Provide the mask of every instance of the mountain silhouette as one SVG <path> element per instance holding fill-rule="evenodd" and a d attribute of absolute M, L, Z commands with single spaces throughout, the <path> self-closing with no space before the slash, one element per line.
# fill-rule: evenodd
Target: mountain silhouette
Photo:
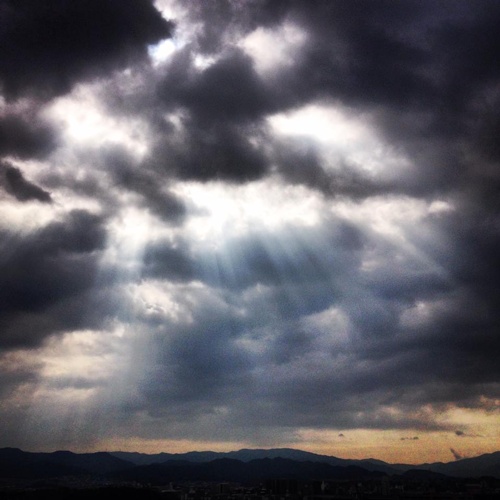
<path fill-rule="evenodd" d="M 27 452 L 14 448 L 2 448 L 0 452 L 0 479 L 7 481 L 17 479 L 29 480 L 75 476 L 91 476 L 121 481 L 147 482 L 153 484 L 164 484 L 168 482 L 197 481 L 223 482 L 228 481 L 246 483 L 259 482 L 271 478 L 314 480 L 324 479 L 343 480 L 377 479 L 383 476 L 390 476 L 420 479 L 446 477 L 468 478 L 486 476 L 500 479 L 500 452 L 493 453 L 447 463 L 436 463 L 415 465 L 401 464 L 391 464 L 375 459 L 349 460 L 290 449 L 246 449 L 224 453 L 208 451 L 179 454 L 162 453 L 153 455 L 125 452 L 101 452 L 80 454 L 67 451 L 44 453 Z"/>
<path fill-rule="evenodd" d="M 73 475 L 102 475 L 132 467 L 135 465 L 105 452 L 78 454 L 67 451 L 58 451 L 50 453 L 41 453 L 27 452 L 14 448 L 2 448 L 0 452 L 0 478 L 46 478 Z"/>

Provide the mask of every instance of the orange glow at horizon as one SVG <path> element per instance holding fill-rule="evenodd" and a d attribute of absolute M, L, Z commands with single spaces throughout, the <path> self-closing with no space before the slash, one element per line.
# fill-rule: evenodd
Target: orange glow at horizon
<path fill-rule="evenodd" d="M 262 442 L 254 444 L 243 441 L 209 441 L 182 439 L 178 440 L 131 438 L 118 438 L 101 441 L 86 451 L 118 451 L 139 452 L 149 454 L 164 453 L 184 453 L 192 451 L 205 451 L 228 452 L 246 448 L 252 449 L 293 448 L 313 453 L 347 459 L 376 459 L 391 463 L 420 464 L 438 462 L 450 462 L 455 460 L 451 449 L 455 450 L 463 458 L 469 458 L 497 451 L 500 447 L 500 435 L 494 421 L 496 416 L 492 415 L 488 426 L 482 426 L 482 430 L 488 433 L 483 435 L 464 432 L 442 431 L 424 432 L 416 430 L 347 430 L 343 432 L 313 430 L 304 432 L 303 439 L 278 444 L 274 443 L 267 445 Z"/>

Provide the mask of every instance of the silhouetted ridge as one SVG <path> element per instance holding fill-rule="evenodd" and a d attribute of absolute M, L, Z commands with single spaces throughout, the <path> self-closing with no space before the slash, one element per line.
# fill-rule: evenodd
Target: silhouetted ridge
<path fill-rule="evenodd" d="M 50 453 L 43 453 L 25 452 L 21 450 L 12 448 L 0 449 L 0 477 L 7 478 L 46 478 L 59 476 L 92 474 L 97 475 L 102 475 L 132 467 L 132 463 L 117 458 L 106 452 L 79 454 L 68 451 L 58 451 Z"/>
<path fill-rule="evenodd" d="M 245 483 L 260 482 L 269 478 L 277 478 L 311 480 L 324 479 L 341 480 L 376 479 L 385 475 L 419 479 L 423 478 L 434 479 L 447 476 L 456 477 L 476 477 L 487 476 L 500 478 L 500 452 L 493 453 L 453 462 L 416 465 L 397 464 L 393 465 L 377 460 L 348 460 L 289 449 L 243 450 L 226 453 L 208 452 L 194 452 L 183 454 L 167 454 L 148 455 L 120 452 L 113 453 L 103 452 L 78 454 L 68 451 L 58 451 L 50 453 L 38 453 L 26 452 L 16 448 L 2 448 L 0 452 L 0 479 L 38 479 L 88 475 L 122 481 L 133 481 L 163 484 L 167 482 L 202 481 L 224 482 L 229 481 Z M 136 465 L 122 457 L 129 457 L 142 464 Z M 290 455 L 301 458 L 314 457 L 307 460 L 290 459 Z M 217 458 L 203 461 L 201 457 L 217 456 Z M 155 464 L 143 462 L 160 459 Z M 240 455 L 244 460 L 236 459 Z M 280 453 L 287 455 L 283 458 Z"/>

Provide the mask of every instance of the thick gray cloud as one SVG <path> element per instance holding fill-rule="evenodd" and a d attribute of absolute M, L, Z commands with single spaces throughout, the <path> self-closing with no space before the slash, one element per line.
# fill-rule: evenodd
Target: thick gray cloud
<path fill-rule="evenodd" d="M 153 152 L 153 162 L 182 179 L 208 180 L 221 179 L 233 182 L 242 182 L 262 177 L 268 169 L 265 151 L 251 142 L 252 137 L 259 134 L 260 122 L 265 114 L 273 107 L 272 97 L 254 70 L 251 59 L 240 50 L 233 50 L 202 72 L 195 68 L 193 56 L 186 50 L 172 61 L 157 88 L 159 103 L 165 111 L 185 110 L 187 114 L 183 119 L 183 132 L 179 137 L 160 128 L 158 136 L 158 149 Z"/>
<path fill-rule="evenodd" d="M 0 155 L 11 156 L 23 158 L 38 157 L 46 156 L 55 147 L 57 143 L 55 131 L 46 123 L 44 123 L 35 116 L 25 116 L 14 114 L 6 114 L 0 117 Z"/>
<path fill-rule="evenodd" d="M 177 223 L 181 222 L 185 214 L 185 208 L 182 200 L 168 189 L 168 179 L 156 172 L 143 168 L 135 162 L 130 157 L 127 152 L 115 149 L 99 151 L 97 154 L 103 163 L 102 168 L 112 175 L 114 183 L 120 188 L 139 194 L 142 198 L 144 206 L 164 220 L 173 223 Z"/>
<path fill-rule="evenodd" d="M 68 92 L 74 84 L 82 79 L 97 77 L 113 70 L 123 68 L 145 54 L 146 45 L 171 36 L 172 25 L 163 19 L 148 0 L 139 0 L 126 4 L 113 0 L 98 1 L 88 0 L 76 3 L 63 0 L 53 0 L 42 3 L 32 0 L 21 3 L 7 0 L 2 3 L 1 12 L 3 19 L 0 38 L 5 53 L 0 64 L 0 80 L 4 96 L 10 100 L 26 94 L 45 99 Z"/>
<path fill-rule="evenodd" d="M 2 335 L 1 342 L 3 346 L 21 346 L 38 344 L 47 335 L 80 325 L 82 320 L 80 316 L 85 309 L 82 303 L 75 311 L 71 304 L 71 299 L 79 297 L 94 286 L 94 281 L 98 266 L 98 252 L 103 248 L 105 236 L 102 219 L 83 211 L 72 211 L 64 221 L 52 223 L 24 237 L 4 231 L 2 237 L 2 247 L 1 270 L 3 279 L 0 291 Z"/>
<path fill-rule="evenodd" d="M 4 185 L 6 190 L 11 194 L 19 201 L 36 200 L 45 203 L 51 202 L 51 197 L 49 193 L 38 186 L 30 182 L 24 178 L 22 172 L 18 169 L 8 164 L 0 165 Z"/>

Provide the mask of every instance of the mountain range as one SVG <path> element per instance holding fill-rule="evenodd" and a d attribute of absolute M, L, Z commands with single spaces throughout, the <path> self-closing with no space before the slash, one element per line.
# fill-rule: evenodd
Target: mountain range
<path fill-rule="evenodd" d="M 219 459 L 232 459 L 244 462 L 249 462 L 255 460 L 281 458 L 301 462 L 317 462 L 341 467 L 356 466 L 371 472 L 382 472 L 389 475 L 399 474 L 414 469 L 425 470 L 455 477 L 469 477 L 490 476 L 500 478 L 500 451 L 471 458 L 466 458 L 446 463 L 441 462 L 420 464 L 416 465 L 410 464 L 392 464 L 372 458 L 356 460 L 352 459 L 344 459 L 332 456 L 322 455 L 296 449 L 284 448 L 275 448 L 273 449 L 242 449 L 237 451 L 223 452 L 206 451 L 200 452 L 195 451 L 184 453 L 173 454 L 169 453 L 147 454 L 132 452 L 110 452 L 111 455 L 138 465 L 148 465 L 170 461 L 183 461 L 193 463 L 207 462 Z"/>
<path fill-rule="evenodd" d="M 202 452 L 145 454 L 132 452 L 102 452 L 78 454 L 66 450 L 47 453 L 26 452 L 15 448 L 2 448 L 0 452 L 0 480 L 33 480 L 72 476 L 93 476 L 121 481 L 133 481 L 157 484 L 173 481 L 230 481 L 246 483 L 261 481 L 273 477 L 301 479 L 375 479 L 387 475 L 409 477 L 478 477 L 487 476 L 500 479 L 500 451 L 447 463 L 435 463 L 415 465 L 403 464 L 390 464 L 376 459 L 350 460 L 293 449 L 243 449 L 238 451 L 224 452 L 206 451 Z"/>

